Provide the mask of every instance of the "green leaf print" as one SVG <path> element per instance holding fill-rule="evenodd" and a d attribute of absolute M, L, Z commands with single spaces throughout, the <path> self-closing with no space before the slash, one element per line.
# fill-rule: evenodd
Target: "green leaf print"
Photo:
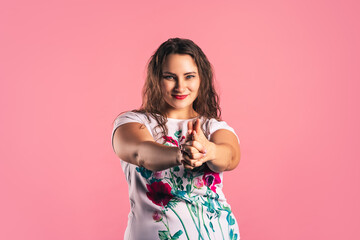
<path fill-rule="evenodd" d="M 180 170 L 179 166 L 176 166 L 172 169 L 176 172 L 180 171 Z"/>
<path fill-rule="evenodd" d="M 184 231 L 180 230 L 178 231 L 173 235 L 171 239 L 177 239 L 184 233 L 182 232 Z"/>
<path fill-rule="evenodd" d="M 213 206 L 212 200 L 211 202 L 209 198 L 208 197 L 208 201 L 203 203 L 204 206 L 207 207 L 207 212 L 214 213 L 215 213 L 214 204 Z"/>
<path fill-rule="evenodd" d="M 234 225 L 235 223 L 235 219 L 231 216 L 231 212 L 230 214 L 229 212 L 226 218 L 227 221 L 229 225 Z"/>
<path fill-rule="evenodd" d="M 196 215 L 197 213 L 195 205 L 191 204 L 191 208 L 192 212 Z"/>
<path fill-rule="evenodd" d="M 173 195 L 181 199 L 184 199 L 186 192 L 184 191 L 180 191 L 178 190 L 176 191 L 172 189 L 171 192 Z"/>
<path fill-rule="evenodd" d="M 209 222 L 210 228 L 211 228 L 214 233 L 216 231 L 214 230 L 212 222 Z"/>
<path fill-rule="evenodd" d="M 150 178 L 151 174 L 152 176 L 152 171 L 149 170 L 143 167 L 136 167 L 136 171 L 140 173 L 142 177 L 146 178 L 146 179 Z"/>
<path fill-rule="evenodd" d="M 186 191 L 188 195 L 191 193 L 191 188 L 193 187 L 189 184 L 187 184 L 186 187 Z"/>
<path fill-rule="evenodd" d="M 175 137 L 179 139 L 181 136 L 182 130 L 179 130 L 174 133 Z"/>
<path fill-rule="evenodd" d="M 176 181 L 178 185 L 182 185 L 183 183 L 183 181 L 181 177 L 177 177 L 176 180 Z"/>
<path fill-rule="evenodd" d="M 177 204 L 179 201 L 177 200 L 173 200 L 169 201 L 167 206 L 165 207 L 175 208 Z"/>
<path fill-rule="evenodd" d="M 169 235 L 169 232 L 167 231 L 159 231 L 158 233 L 160 240 L 166 240 L 171 239 Z"/>
<path fill-rule="evenodd" d="M 230 240 L 237 240 L 238 238 L 238 234 L 235 233 L 234 235 L 234 231 L 235 230 L 231 229 L 229 234 Z"/>
<path fill-rule="evenodd" d="M 231 213 L 231 211 L 230 207 L 226 206 L 221 207 L 224 209 L 222 210 L 224 210 Z"/>
<path fill-rule="evenodd" d="M 161 182 L 162 180 L 161 179 L 151 178 L 149 181 L 150 185 L 151 184 L 154 182 Z"/>

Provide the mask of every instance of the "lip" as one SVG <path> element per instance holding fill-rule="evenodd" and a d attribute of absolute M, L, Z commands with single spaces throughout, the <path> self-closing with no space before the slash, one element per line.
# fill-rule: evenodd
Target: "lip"
<path fill-rule="evenodd" d="M 188 95 L 171 95 L 177 99 L 181 99 L 179 100 L 184 99 L 188 96 Z"/>

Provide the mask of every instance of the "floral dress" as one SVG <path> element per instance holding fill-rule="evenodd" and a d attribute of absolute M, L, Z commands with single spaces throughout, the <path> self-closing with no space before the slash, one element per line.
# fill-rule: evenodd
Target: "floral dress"
<path fill-rule="evenodd" d="M 121 165 L 126 177 L 128 185 L 131 210 L 128 217 L 128 223 L 125 233 L 124 239 L 128 240 L 183 239 L 217 239 L 221 240 L 240 239 L 240 234 L 236 219 L 222 191 L 223 183 L 223 173 L 217 173 L 210 170 L 206 164 L 192 170 L 185 169 L 182 165 L 156 172 L 151 171 L 143 167 L 139 167 L 121 160 Z M 128 111 L 118 116 L 115 121 L 111 138 L 112 142 L 115 129 L 122 124 L 130 122 L 138 122 L 144 124 L 157 142 L 170 146 L 178 147 L 185 142 L 187 130 L 187 122 L 196 119 L 176 119 L 168 118 L 166 125 L 168 129 L 168 135 L 156 138 L 154 130 L 157 123 L 155 119 L 150 116 L 150 121 L 146 118 L 145 114 Z M 218 121 L 214 119 L 208 119 L 209 139 L 212 133 L 219 129 L 226 129 L 232 131 L 240 142 L 234 130 L 224 121 Z"/>

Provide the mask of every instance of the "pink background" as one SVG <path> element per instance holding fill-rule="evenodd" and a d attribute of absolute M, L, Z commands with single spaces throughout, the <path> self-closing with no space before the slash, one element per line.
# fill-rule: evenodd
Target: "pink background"
<path fill-rule="evenodd" d="M 139 107 L 145 74 L 145 64 L 155 49 L 170 37 L 190 38 L 202 48 L 215 68 L 216 86 L 220 94 L 224 120 L 237 131 L 241 144 L 242 158 L 237 170 L 225 173 L 225 193 L 239 223 L 242 240 L 360 239 L 359 104 L 360 9 L 358 1 L 253 1 L 154 1 L 2 1 L 0 8 L 0 154 L 0 239 L 13 240 L 68 239 L 123 239 L 129 208 L 127 185 L 118 160 L 111 147 L 112 122 L 119 112 Z"/>

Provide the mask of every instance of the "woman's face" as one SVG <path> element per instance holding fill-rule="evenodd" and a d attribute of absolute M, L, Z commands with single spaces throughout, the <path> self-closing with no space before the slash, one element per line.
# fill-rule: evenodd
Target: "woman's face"
<path fill-rule="evenodd" d="M 186 115 L 194 113 L 192 105 L 194 101 L 197 97 L 200 84 L 200 79 L 197 66 L 195 62 L 191 56 L 187 54 L 171 54 L 167 56 L 167 57 L 162 69 L 163 75 L 160 82 L 161 86 L 162 93 L 167 106 L 168 113 L 176 111 L 180 113 L 181 116 L 187 117 Z M 170 115 L 167 117 L 171 117 L 171 113 Z M 180 116 L 176 114 L 178 117 Z"/>

